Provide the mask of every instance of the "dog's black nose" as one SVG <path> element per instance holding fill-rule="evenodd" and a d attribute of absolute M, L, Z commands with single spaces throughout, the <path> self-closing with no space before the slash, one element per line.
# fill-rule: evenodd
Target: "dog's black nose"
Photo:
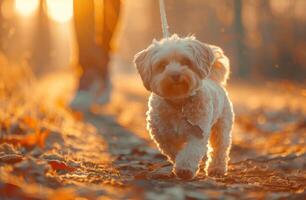
<path fill-rule="evenodd" d="M 172 74 L 171 76 L 172 80 L 176 82 L 180 80 L 181 76 L 180 74 Z"/>

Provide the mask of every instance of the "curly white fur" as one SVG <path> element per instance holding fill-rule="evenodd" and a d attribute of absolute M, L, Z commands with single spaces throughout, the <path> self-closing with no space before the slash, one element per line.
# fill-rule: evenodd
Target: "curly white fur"
<path fill-rule="evenodd" d="M 153 140 L 154 140 L 161 152 L 168 157 L 169 161 L 174 164 L 173 171 L 178 177 L 185 179 L 189 179 L 194 177 L 198 170 L 200 162 L 207 153 L 208 157 L 205 168 L 208 175 L 224 175 L 227 171 L 227 166 L 229 158 L 229 153 L 231 145 L 231 132 L 233 124 L 234 116 L 232 104 L 224 87 L 228 78 L 229 70 L 229 63 L 228 58 L 224 55 L 222 50 L 218 47 L 202 43 L 192 37 L 181 38 L 175 35 L 171 37 L 160 41 L 155 41 L 146 49 L 142 51 L 135 56 L 135 63 L 143 81 L 145 87 L 152 93 L 149 99 L 149 109 L 147 113 L 147 127 Z"/>

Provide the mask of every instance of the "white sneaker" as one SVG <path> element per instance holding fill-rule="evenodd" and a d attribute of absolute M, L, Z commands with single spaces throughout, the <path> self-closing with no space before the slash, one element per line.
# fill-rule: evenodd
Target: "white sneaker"
<path fill-rule="evenodd" d="M 80 91 L 77 91 L 73 99 L 70 104 L 70 107 L 72 110 L 86 112 L 84 111 L 89 111 L 92 103 L 93 101 L 93 96 L 91 91 L 82 90 L 78 90 Z"/>
<path fill-rule="evenodd" d="M 99 81 L 95 82 L 96 91 L 94 101 L 96 104 L 103 105 L 109 103 L 110 101 L 112 89 L 112 85 L 110 80 L 108 79 L 104 81 L 102 85 L 100 81 L 100 83 L 98 82 Z"/>
<path fill-rule="evenodd" d="M 83 111 L 89 111 L 92 105 L 92 104 L 97 103 L 95 104 L 103 105 L 109 103 L 111 95 L 112 87 L 110 80 L 109 79 L 103 82 L 102 84 L 99 80 L 94 81 L 89 90 L 78 90 L 73 100 L 71 101 L 70 106 L 73 110 L 85 112 Z"/>

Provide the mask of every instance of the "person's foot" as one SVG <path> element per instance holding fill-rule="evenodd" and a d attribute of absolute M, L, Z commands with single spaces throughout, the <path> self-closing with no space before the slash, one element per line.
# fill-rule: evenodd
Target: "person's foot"
<path fill-rule="evenodd" d="M 94 104 L 95 103 L 99 105 L 103 105 L 106 104 L 110 102 L 112 87 L 112 86 L 111 82 L 109 78 L 105 78 L 107 79 L 102 81 L 97 81 L 95 82 L 97 90 L 96 88 L 96 91 L 94 100 Z"/>
<path fill-rule="evenodd" d="M 92 103 L 93 101 L 93 96 L 91 92 L 92 91 L 86 90 L 78 90 L 75 95 L 73 99 L 70 103 L 70 108 L 75 111 L 79 111 L 84 112 L 89 111 Z"/>
<path fill-rule="evenodd" d="M 95 104 L 102 105 L 106 104 L 110 101 L 111 85 L 108 69 L 109 56 L 100 48 L 95 45 L 87 52 L 83 52 L 80 56 L 79 60 L 81 68 L 83 71 L 81 76 L 79 82 L 78 90 L 71 104 L 71 108 L 74 110 L 86 111 L 90 110 L 91 106 Z"/>
<path fill-rule="evenodd" d="M 111 93 L 112 88 L 110 80 L 108 78 L 104 81 L 95 79 L 87 90 L 81 89 L 77 91 L 73 99 L 70 104 L 70 108 L 76 111 L 83 111 L 81 112 L 89 111 L 92 105 L 94 104 L 103 105 L 109 103 L 110 99 Z"/>

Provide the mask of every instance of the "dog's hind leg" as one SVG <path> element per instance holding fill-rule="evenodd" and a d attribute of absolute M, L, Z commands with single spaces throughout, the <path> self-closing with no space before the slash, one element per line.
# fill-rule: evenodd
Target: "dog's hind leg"
<path fill-rule="evenodd" d="M 209 148 L 208 159 L 206 163 L 206 171 L 209 176 L 222 176 L 226 174 L 227 172 L 227 167 L 229 159 L 229 154 L 231 146 L 231 139 L 232 141 L 231 134 L 232 126 L 233 122 L 232 117 L 225 117 L 220 119 L 219 119 L 215 125 L 213 126 L 209 141 Z"/>

